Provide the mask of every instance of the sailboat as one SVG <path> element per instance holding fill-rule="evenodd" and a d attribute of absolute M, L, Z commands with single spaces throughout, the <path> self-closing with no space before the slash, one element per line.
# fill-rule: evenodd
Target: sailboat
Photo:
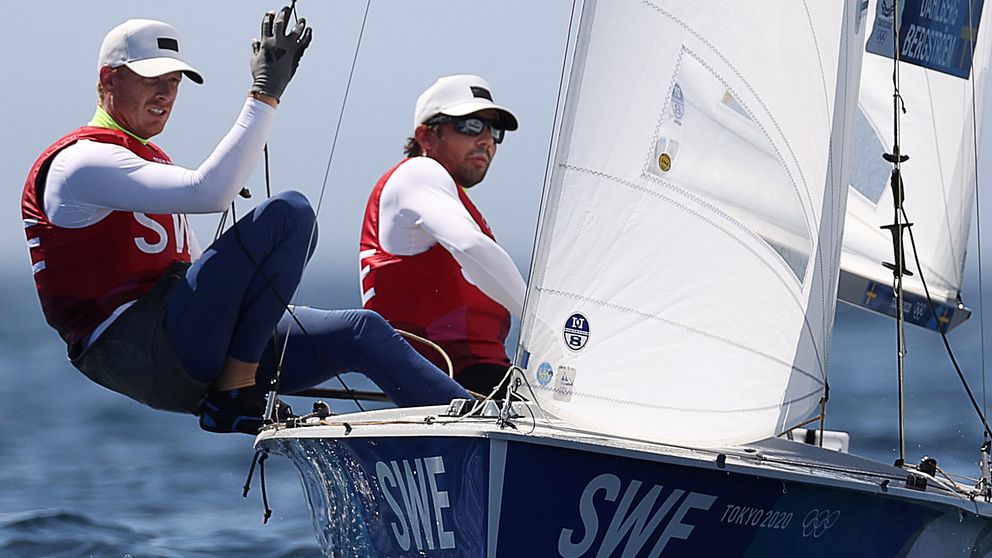
<path fill-rule="evenodd" d="M 891 16 L 891 0 L 870 9 L 864 0 L 822 2 L 587 0 L 578 8 L 546 185 L 515 365 L 508 392 L 480 401 L 455 400 L 448 406 L 378 410 L 336 415 L 317 405 L 313 414 L 262 430 L 255 448 L 288 457 L 300 471 L 319 543 L 326 556 L 559 556 L 992 556 L 992 508 L 986 490 L 944 479 L 930 464 L 893 466 L 850 455 L 844 434 L 796 429 L 823 412 L 828 393 L 827 362 L 841 271 L 852 281 L 886 283 L 886 276 L 848 262 L 874 255 L 875 237 L 842 247 L 850 186 L 866 199 L 850 211 L 866 220 L 885 195 L 870 196 L 853 181 L 852 151 L 868 127 L 882 138 L 881 118 L 867 102 L 878 82 L 861 73 L 867 37 L 867 21 Z M 961 250 L 945 266 L 926 268 L 927 274 L 957 269 L 933 284 L 939 298 L 957 311 Z M 974 57 L 974 78 L 956 77 L 961 83 L 984 83 L 987 54 Z M 941 252 L 941 239 L 916 245 L 920 258 Z M 966 219 L 973 177 L 955 199 Z M 988 52 L 988 32 L 976 48 Z M 968 117 L 953 122 L 967 129 Z"/>

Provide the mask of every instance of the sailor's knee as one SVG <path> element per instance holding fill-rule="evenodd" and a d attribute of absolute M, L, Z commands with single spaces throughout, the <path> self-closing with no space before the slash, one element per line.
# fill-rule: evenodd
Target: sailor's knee
<path fill-rule="evenodd" d="M 307 220 L 312 222 L 315 218 L 314 210 L 307 197 L 301 192 L 293 190 L 288 190 L 274 195 L 271 199 L 272 202 L 280 205 L 284 205 L 286 209 L 300 220 Z"/>
<path fill-rule="evenodd" d="M 380 314 L 375 311 L 367 309 L 355 309 L 350 311 L 353 315 L 355 320 L 375 327 L 382 327 L 391 329 L 391 327 L 385 319 Z"/>
<path fill-rule="evenodd" d="M 309 234 L 313 231 L 313 236 L 316 237 L 316 220 L 314 211 L 307 197 L 299 191 L 289 190 L 274 195 L 266 201 L 262 210 L 266 214 L 274 214 L 278 215 L 288 222 L 295 224 L 298 229 Z"/>
<path fill-rule="evenodd" d="M 396 330 L 379 314 L 373 310 L 361 309 L 347 310 L 354 325 L 354 328 L 359 335 L 381 337 L 383 336 L 388 337 L 396 334 Z"/>

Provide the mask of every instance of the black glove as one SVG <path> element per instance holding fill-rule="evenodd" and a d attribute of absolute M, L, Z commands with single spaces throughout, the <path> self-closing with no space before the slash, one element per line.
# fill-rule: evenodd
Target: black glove
<path fill-rule="evenodd" d="M 273 12 L 267 12 L 263 17 L 261 27 L 261 40 L 257 39 L 252 42 L 253 54 L 250 61 L 251 70 L 254 80 L 251 90 L 269 95 L 279 100 L 289 82 L 295 73 L 300 60 L 312 37 L 312 29 L 306 25 L 306 20 L 301 17 L 289 34 L 284 33 L 291 14 L 291 8 L 287 6 L 281 9 L 278 15 Z"/>

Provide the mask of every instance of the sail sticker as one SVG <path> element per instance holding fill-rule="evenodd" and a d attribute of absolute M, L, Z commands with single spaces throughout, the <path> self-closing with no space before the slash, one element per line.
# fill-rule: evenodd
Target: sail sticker
<path fill-rule="evenodd" d="M 672 164 L 680 149 L 680 142 L 662 135 L 656 142 L 654 155 L 657 162 L 657 168 L 650 169 L 657 175 L 661 176 L 660 172 L 666 173 L 671 169 Z"/>
<path fill-rule="evenodd" d="M 664 172 L 670 171 L 671 166 L 671 156 L 667 153 L 662 153 L 659 159 L 659 168 Z"/>
<path fill-rule="evenodd" d="M 679 83 L 675 83 L 671 95 L 671 101 L 674 124 L 681 125 L 685 112 L 684 95 L 681 87 Z"/>
<path fill-rule="evenodd" d="M 550 363 L 546 362 L 541 362 L 536 373 L 536 378 L 539 384 L 546 387 L 551 381 L 554 375 L 553 369 Z"/>
<path fill-rule="evenodd" d="M 588 341 L 590 333 L 589 322 L 583 314 L 579 313 L 573 313 L 566 321 L 563 330 L 563 336 L 567 347 L 571 350 L 576 352 L 582 350 L 586 345 Z"/>
<path fill-rule="evenodd" d="M 899 2 L 899 14 L 895 14 L 895 0 L 879 0 L 874 27 L 866 45 L 867 52 L 893 59 L 894 23 L 897 17 L 900 22 L 899 49 L 900 59 L 909 63 L 943 73 L 967 79 L 971 70 L 973 50 L 977 39 L 984 0 L 903 0 Z"/>
<path fill-rule="evenodd" d="M 575 368 L 563 365 L 558 367 L 553 392 L 553 400 L 564 402 L 569 402 L 572 396 L 577 372 Z"/>

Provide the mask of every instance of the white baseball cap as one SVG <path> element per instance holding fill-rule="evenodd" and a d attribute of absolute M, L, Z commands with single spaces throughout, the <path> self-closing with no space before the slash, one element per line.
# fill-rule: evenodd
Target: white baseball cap
<path fill-rule="evenodd" d="M 487 109 L 496 110 L 500 115 L 500 123 L 505 130 L 512 131 L 518 129 L 518 123 L 514 114 L 507 108 L 497 105 L 493 101 L 490 84 L 484 79 L 475 75 L 454 75 L 440 78 L 419 96 L 416 103 L 414 128 L 439 114 L 451 116 L 463 116 Z"/>
<path fill-rule="evenodd" d="M 117 26 L 106 35 L 101 47 L 98 67 L 109 66 L 114 68 L 124 65 L 142 77 L 157 77 L 170 72 L 181 71 L 194 82 L 203 84 L 203 77 L 184 61 L 180 47 L 181 41 L 179 34 L 172 26 L 160 21 L 145 19 L 131 19 Z"/>

